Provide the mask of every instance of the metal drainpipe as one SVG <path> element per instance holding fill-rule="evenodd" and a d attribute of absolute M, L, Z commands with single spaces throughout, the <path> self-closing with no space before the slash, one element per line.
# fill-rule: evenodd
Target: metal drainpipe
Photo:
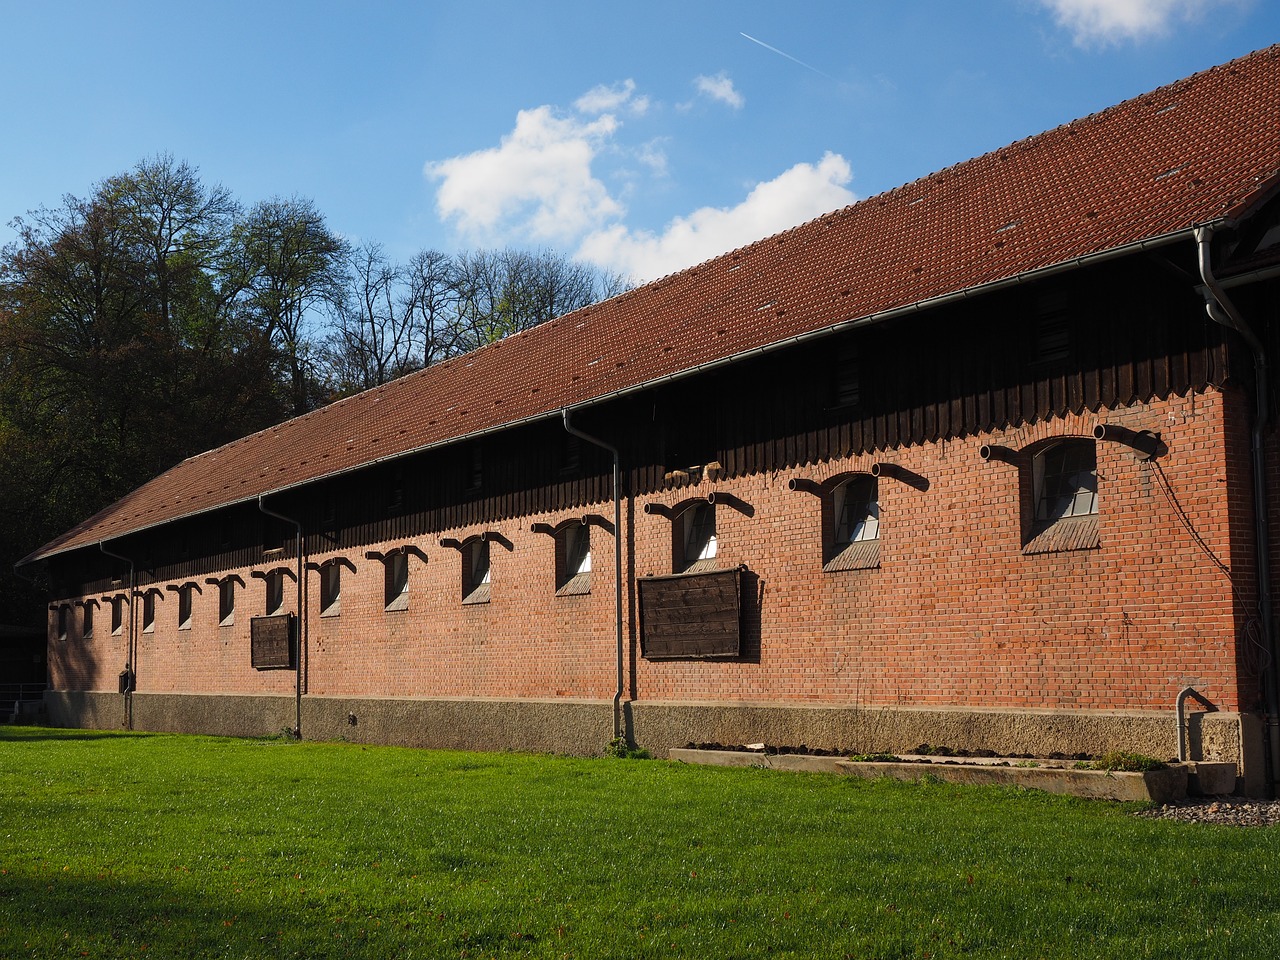
<path fill-rule="evenodd" d="M 574 427 L 571 422 L 571 411 L 567 407 L 562 409 L 562 422 L 568 433 L 610 452 L 613 458 L 613 490 L 614 512 L 616 644 L 616 688 L 613 703 L 614 711 L 614 740 L 622 737 L 621 709 L 620 705 L 624 687 L 624 640 L 623 585 L 621 505 L 621 483 L 620 454 L 618 449 Z"/>
<path fill-rule="evenodd" d="M 1269 388 L 1266 352 L 1262 343 L 1213 275 L 1211 260 L 1212 227 L 1202 226 L 1195 230 L 1201 279 L 1213 298 L 1206 301 L 1206 311 L 1212 320 L 1239 333 L 1253 352 L 1255 367 L 1255 414 L 1251 437 L 1251 452 L 1253 471 L 1253 504 L 1260 613 L 1264 648 L 1270 661 L 1269 668 L 1263 675 L 1267 713 L 1267 741 L 1263 756 L 1267 792 L 1274 796 L 1276 785 L 1274 755 L 1280 736 L 1280 668 L 1272 622 L 1272 604 L 1267 509 L 1264 431 L 1269 421 Z"/>
<path fill-rule="evenodd" d="M 305 614 L 303 599 L 304 568 L 303 549 L 303 527 L 300 521 L 283 515 L 267 508 L 263 501 L 266 495 L 262 494 L 257 498 L 258 509 L 264 514 L 294 525 L 296 529 L 296 558 L 297 568 L 296 581 L 297 603 L 297 624 L 295 676 L 295 727 L 292 733 L 296 739 L 301 739 L 301 707 L 302 699 L 303 645 Z"/>
<path fill-rule="evenodd" d="M 129 691 L 126 695 L 126 729 L 133 729 L 132 706 L 133 690 L 136 686 L 136 654 L 137 640 L 135 620 L 134 599 L 136 589 L 135 578 L 135 563 L 133 559 L 108 550 L 105 546 L 105 541 L 98 541 L 98 547 L 104 555 L 129 563 L 128 615 L 129 621 L 126 670 L 130 672 Z"/>
<path fill-rule="evenodd" d="M 1178 728 L 1178 762 L 1186 762 L 1188 758 L 1187 732 L 1185 727 L 1186 719 L 1186 700 L 1193 697 L 1210 710 L 1214 709 L 1213 704 L 1200 694 L 1193 687 L 1187 686 L 1180 691 L 1175 702 L 1175 711 Z"/>

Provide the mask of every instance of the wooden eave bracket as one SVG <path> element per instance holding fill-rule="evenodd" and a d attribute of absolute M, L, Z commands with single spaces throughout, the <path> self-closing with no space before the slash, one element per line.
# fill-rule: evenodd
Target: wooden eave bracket
<path fill-rule="evenodd" d="M 209 585 L 218 586 L 225 581 L 232 581 L 238 583 L 241 587 L 245 586 L 245 582 L 239 574 L 232 573 L 219 577 L 206 577 L 204 582 Z M 251 576 L 256 575 L 256 573 L 252 573 Z"/>
<path fill-rule="evenodd" d="M 598 514 L 585 514 L 580 517 L 569 517 L 554 525 L 543 522 L 536 522 L 530 525 L 529 530 L 534 533 L 544 534 L 554 536 L 564 529 L 575 525 L 599 527 L 612 534 L 614 527 L 613 522 Z"/>
<path fill-rule="evenodd" d="M 322 562 L 307 562 L 306 569 L 312 571 L 319 571 L 330 565 L 336 564 L 347 567 L 351 572 L 355 573 L 357 569 L 353 561 L 345 557 L 340 556 L 331 558 Z"/>
<path fill-rule="evenodd" d="M 293 569 L 286 566 L 278 566 L 263 570 L 254 570 L 250 571 L 250 577 L 258 579 L 265 580 L 273 573 L 278 572 L 296 581 L 297 577 Z"/>
<path fill-rule="evenodd" d="M 422 549 L 414 544 L 403 544 L 384 551 L 366 551 L 363 556 L 367 559 L 384 562 L 389 558 L 402 553 L 417 557 L 424 563 L 428 563 L 428 557 Z"/>
<path fill-rule="evenodd" d="M 514 551 L 514 544 L 507 538 L 497 531 L 490 530 L 469 536 L 461 540 L 451 537 L 440 538 L 438 542 L 440 546 L 450 549 L 461 550 L 473 542 L 479 540 L 498 544 L 510 551 Z"/>

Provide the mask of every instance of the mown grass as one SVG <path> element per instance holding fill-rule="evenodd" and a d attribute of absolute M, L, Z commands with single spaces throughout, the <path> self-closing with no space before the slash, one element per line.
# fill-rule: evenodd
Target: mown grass
<path fill-rule="evenodd" d="M 15 957 L 837 957 L 1275 957 L 1280 937 L 1280 832 L 1142 820 L 1124 806 L 1024 792 L 675 765 L 665 762 L 432 752 L 350 745 L 0 728 L 0 957 Z"/>

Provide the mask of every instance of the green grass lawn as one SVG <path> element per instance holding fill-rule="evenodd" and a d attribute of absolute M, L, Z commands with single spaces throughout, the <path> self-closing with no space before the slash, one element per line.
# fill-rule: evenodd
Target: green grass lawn
<path fill-rule="evenodd" d="M 0 727 L 0 957 L 771 957 L 1274 957 L 1280 955 L 1280 831 L 1145 821 L 1121 805 L 1015 791 L 676 765 L 667 762 L 438 752 L 328 744 Z"/>

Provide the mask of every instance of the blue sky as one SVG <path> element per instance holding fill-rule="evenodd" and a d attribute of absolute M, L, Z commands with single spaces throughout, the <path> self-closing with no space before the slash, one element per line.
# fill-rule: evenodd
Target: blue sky
<path fill-rule="evenodd" d="M 277 195 L 311 197 L 335 231 L 354 241 L 379 241 L 398 260 L 426 247 L 447 251 L 478 247 L 553 248 L 645 281 L 1280 40 L 1280 3 L 1267 0 L 853 0 L 845 2 L 536 2 L 171 2 L 0 2 L 0 132 L 0 244 L 14 239 L 9 220 L 163 152 L 189 162 L 248 204 Z"/>

